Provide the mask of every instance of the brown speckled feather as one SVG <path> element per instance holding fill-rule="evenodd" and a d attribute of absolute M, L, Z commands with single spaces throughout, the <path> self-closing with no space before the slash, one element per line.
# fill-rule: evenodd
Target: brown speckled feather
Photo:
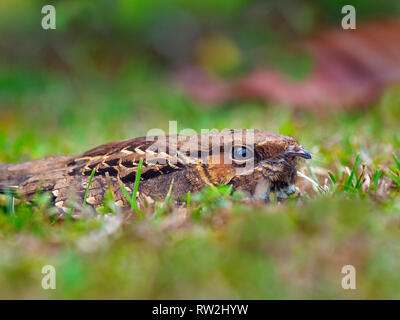
<path fill-rule="evenodd" d="M 195 192 L 208 185 L 232 184 L 234 188 L 248 193 L 250 197 L 257 193 L 257 186 L 261 181 L 267 190 L 263 190 L 261 197 L 268 200 L 270 190 L 284 196 L 290 193 L 296 174 L 297 157 L 310 158 L 309 154 L 293 138 L 260 130 L 226 130 L 202 135 L 188 136 L 176 135 L 172 136 L 144 137 L 123 141 L 112 142 L 97 147 L 77 156 L 53 156 L 34 161 L 0 166 L 0 187 L 15 186 L 21 196 L 28 200 L 39 190 L 52 193 L 54 204 L 60 208 L 65 208 L 71 200 L 82 203 L 91 173 L 95 168 L 95 174 L 88 193 L 87 203 L 96 207 L 103 204 L 105 192 L 111 188 L 115 203 L 126 207 L 128 203 L 121 190 L 121 184 L 131 193 L 133 188 L 139 161 L 143 158 L 143 164 L 138 194 L 138 204 L 151 203 L 166 196 L 172 183 L 172 196 L 178 203 L 187 192 Z M 247 159 L 236 159 L 235 152 L 247 153 Z M 211 157 L 215 151 L 221 152 L 216 158 Z M 233 160 L 225 164 L 224 158 Z M 246 167 L 252 161 L 253 166 Z"/>

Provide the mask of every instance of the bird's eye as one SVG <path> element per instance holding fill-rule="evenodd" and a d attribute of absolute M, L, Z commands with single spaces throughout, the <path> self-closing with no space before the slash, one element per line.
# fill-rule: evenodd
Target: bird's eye
<path fill-rule="evenodd" d="M 249 159 L 253 157 L 253 153 L 250 149 L 243 146 L 237 146 L 232 148 L 232 159 L 235 160 L 245 160 Z"/>

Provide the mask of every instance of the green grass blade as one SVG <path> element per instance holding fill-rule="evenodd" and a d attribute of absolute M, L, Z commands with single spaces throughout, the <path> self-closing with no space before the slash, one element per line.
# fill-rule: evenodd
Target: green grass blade
<path fill-rule="evenodd" d="M 171 197 L 172 190 L 173 184 L 173 180 L 170 185 L 169 190 L 165 198 L 164 203 L 165 204 L 169 202 Z"/>
<path fill-rule="evenodd" d="M 396 164 L 398 169 L 400 170 L 400 160 L 396 155 L 395 153 L 392 153 L 393 158 Z"/>
<path fill-rule="evenodd" d="M 359 161 L 361 156 L 357 155 L 353 165 L 353 167 L 349 177 L 345 185 L 345 188 L 347 191 L 350 190 L 352 185 L 355 173 L 358 166 Z M 357 180 L 358 182 L 358 177 Z"/>
<path fill-rule="evenodd" d="M 121 182 L 120 187 L 120 188 L 124 195 L 128 201 L 131 207 L 131 211 L 132 210 L 136 211 L 139 217 L 141 218 L 143 217 L 143 213 L 142 212 L 137 205 L 135 200 L 134 199 L 133 195 L 131 196 L 123 184 Z"/>
<path fill-rule="evenodd" d="M 89 190 L 94 176 L 96 171 L 96 169 L 94 168 L 91 173 L 89 180 L 88 185 L 86 189 L 83 203 L 82 207 L 82 211 L 85 208 L 88 195 Z"/>
<path fill-rule="evenodd" d="M 389 174 L 389 176 L 400 188 L 400 178 L 392 174 Z"/>
<path fill-rule="evenodd" d="M 376 188 L 378 185 L 379 179 L 381 175 L 381 171 L 379 170 L 375 172 L 373 176 L 373 184 Z"/>
<path fill-rule="evenodd" d="M 356 179 L 355 189 L 358 190 L 361 188 L 361 176 L 358 176 L 358 174 L 356 174 L 357 172 L 355 171 L 355 175 Z M 365 166 L 366 165 L 362 164 L 363 170 L 362 168 L 363 172 L 365 170 Z"/>
<path fill-rule="evenodd" d="M 187 203 L 187 208 L 190 208 L 191 200 L 191 193 L 190 190 L 187 194 L 187 198 L 186 205 Z"/>
<path fill-rule="evenodd" d="M 312 179 L 319 185 L 319 182 L 310 165 L 307 164 L 307 167 Z"/>
<path fill-rule="evenodd" d="M 124 195 L 127 199 L 131 206 L 131 210 L 134 210 L 134 206 L 131 195 L 129 193 L 123 184 L 121 182 L 120 187 L 120 188 Z"/>
<path fill-rule="evenodd" d="M 131 210 L 135 210 L 140 218 L 143 218 L 144 215 L 137 205 L 136 202 L 137 194 L 139 186 L 141 173 L 142 168 L 143 164 L 143 159 L 140 159 L 138 166 L 138 170 L 135 177 L 134 189 L 133 190 L 132 196 L 129 195 L 129 193 L 125 187 L 121 182 L 120 187 L 120 188 L 124 195 L 127 199 L 131 206 Z"/>
<path fill-rule="evenodd" d="M 7 197 L 7 213 L 10 214 L 14 214 L 15 212 L 15 200 L 13 192 L 9 188 L 5 188 L 4 191 L 4 192 Z"/>
<path fill-rule="evenodd" d="M 139 161 L 138 168 L 135 178 L 134 188 L 132 196 L 132 199 L 134 202 L 136 206 L 136 199 L 139 186 L 141 174 L 141 172 L 143 164 L 143 159 L 142 157 Z"/>
<path fill-rule="evenodd" d="M 227 191 L 227 195 L 232 195 L 233 190 L 233 186 L 231 183 L 228 187 Z"/>
<path fill-rule="evenodd" d="M 395 174 L 394 172 L 389 169 L 390 173 L 388 175 L 400 188 L 400 177 Z"/>
<path fill-rule="evenodd" d="M 334 184 L 338 183 L 337 182 L 337 179 L 335 177 L 332 172 L 328 171 L 330 172 L 328 172 L 329 176 Z"/>

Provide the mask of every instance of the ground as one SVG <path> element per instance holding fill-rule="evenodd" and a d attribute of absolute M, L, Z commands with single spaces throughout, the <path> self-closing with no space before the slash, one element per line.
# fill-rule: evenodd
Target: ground
<path fill-rule="evenodd" d="M 95 72 L 72 75 L 32 68 L 3 68 L 0 77 L 0 162 L 5 163 L 28 160 L 55 154 L 76 154 L 108 141 L 144 136 L 150 128 L 160 128 L 168 132 L 168 121 L 177 120 L 179 129 L 257 128 L 294 136 L 313 154 L 313 160 L 300 170 L 310 179 L 298 178 L 300 196 L 282 203 L 248 205 L 240 202 L 240 195 L 229 196 L 227 190 L 204 190 L 200 195 L 192 195 L 189 209 L 176 209 L 169 203 L 161 203 L 155 212 L 144 212 L 144 219 L 132 212 L 120 212 L 111 204 L 95 217 L 76 220 L 68 216 L 62 221 L 56 219 L 45 195 L 38 195 L 33 204 L 16 203 L 13 207 L 8 197 L 1 197 L 0 205 L 0 298 L 218 298 L 279 298 L 400 298 L 400 229 L 399 164 L 395 155 L 400 156 L 400 139 L 398 109 L 400 98 L 400 88 L 391 88 L 370 108 L 349 113 L 339 111 L 316 114 L 291 110 L 284 106 L 264 104 L 256 101 L 222 105 L 212 108 L 198 104 L 179 91 L 168 74 L 143 63 L 133 63 L 112 78 Z M 341 285 L 343 265 L 353 265 L 356 271 L 356 290 L 344 290 Z M 56 270 L 56 290 L 44 290 L 41 285 L 44 265 L 53 265 Z"/>

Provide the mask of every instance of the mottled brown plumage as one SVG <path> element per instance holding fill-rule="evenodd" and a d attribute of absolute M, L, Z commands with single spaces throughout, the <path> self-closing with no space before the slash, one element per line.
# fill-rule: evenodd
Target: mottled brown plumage
<path fill-rule="evenodd" d="M 115 202 L 121 206 L 127 206 L 128 202 L 121 190 L 121 184 L 131 193 L 133 188 L 139 161 L 143 158 L 143 165 L 137 198 L 140 205 L 164 199 L 172 185 L 172 197 L 178 202 L 189 192 L 196 192 L 206 186 L 233 184 L 233 190 L 242 190 L 250 198 L 262 198 L 268 201 L 270 191 L 276 193 L 278 197 L 283 198 L 296 191 L 293 186 L 296 174 L 297 157 L 309 159 L 310 155 L 293 138 L 260 130 L 224 130 L 201 135 L 184 136 L 179 135 L 144 137 L 130 140 L 113 142 L 102 145 L 77 156 L 53 156 L 34 161 L 0 166 L 0 191 L 6 187 L 15 188 L 22 197 L 29 200 L 37 190 L 51 193 L 55 205 L 63 210 L 72 199 L 82 204 L 92 170 L 96 171 L 88 192 L 87 203 L 96 207 L 103 204 L 105 192 L 111 188 Z"/>

